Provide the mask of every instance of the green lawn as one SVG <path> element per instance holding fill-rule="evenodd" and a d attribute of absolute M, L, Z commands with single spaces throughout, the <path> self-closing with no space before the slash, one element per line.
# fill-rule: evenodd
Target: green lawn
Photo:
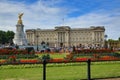
<path fill-rule="evenodd" d="M 56 53 L 54 54 L 50 54 L 50 57 L 53 58 L 65 58 L 67 54 L 65 53 Z M 40 57 L 44 56 L 42 55 L 47 55 L 47 53 L 42 53 L 44 54 L 36 54 Z"/>
<path fill-rule="evenodd" d="M 67 64 L 47 64 L 47 79 L 45 80 L 77 80 L 86 79 L 87 77 L 87 64 L 85 63 L 69 63 Z M 42 72 L 42 66 L 41 64 L 39 65 L 12 65 L 4 66 L 0 66 L 0 80 L 10 80 L 8 79 L 13 80 L 43 80 L 42 77 L 43 76 L 42 74 L 43 70 Z M 92 73 L 91 76 L 93 78 L 99 78 L 116 77 L 120 77 L 120 61 L 116 62 L 103 62 L 97 63 L 99 62 L 93 63 L 92 62 L 91 69 L 92 70 L 91 73 Z"/>

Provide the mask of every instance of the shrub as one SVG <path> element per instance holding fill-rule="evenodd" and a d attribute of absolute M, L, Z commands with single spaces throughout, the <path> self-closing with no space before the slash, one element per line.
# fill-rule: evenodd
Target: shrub
<path fill-rule="evenodd" d="M 42 60 L 50 60 L 51 59 L 50 54 L 46 54 L 42 55 Z"/>

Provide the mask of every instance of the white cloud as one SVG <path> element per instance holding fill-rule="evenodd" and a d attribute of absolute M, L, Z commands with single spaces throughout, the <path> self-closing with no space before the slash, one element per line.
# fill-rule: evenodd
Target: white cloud
<path fill-rule="evenodd" d="M 77 17 L 67 17 L 67 14 L 75 11 L 67 8 L 54 6 L 62 0 L 51 0 L 54 2 L 50 2 L 49 0 L 47 2 L 43 1 L 39 1 L 32 4 L 28 5 L 23 2 L 17 3 L 19 2 L 13 2 L 6 0 L 5 2 L 4 0 L 0 2 L 0 30 L 11 30 L 15 31 L 16 29 L 15 25 L 17 24 L 18 14 L 18 13 L 23 12 L 24 12 L 23 18 L 23 24 L 25 25 L 25 29 L 33 29 L 40 28 L 44 29 L 50 28 L 54 28 L 55 26 L 59 26 L 63 24 L 62 19 L 65 18 L 64 25 L 67 25 L 73 28 L 83 27 L 98 26 L 105 26 L 106 30 L 106 34 L 107 34 L 109 38 L 118 39 L 116 38 L 120 37 L 120 27 L 119 29 L 120 21 L 120 9 L 116 9 L 113 11 L 108 12 L 103 10 L 94 11 Z"/>
<path fill-rule="evenodd" d="M 54 4 L 50 4 L 52 3 L 48 1 L 46 3 L 43 1 L 39 1 L 35 3 L 28 6 L 28 5 L 22 3 L 5 1 L 3 2 L 2 0 L 0 3 L 1 7 L 0 8 L 0 27 L 1 25 L 0 29 L 5 30 L 14 30 L 14 32 L 16 27 L 15 26 L 17 22 L 17 19 L 18 13 L 23 12 L 24 12 L 23 21 L 23 22 L 25 26 L 25 28 L 38 28 L 38 27 L 42 28 L 43 25 L 43 28 L 47 28 L 49 27 L 51 28 L 58 24 L 59 24 L 59 23 L 61 19 L 62 14 L 63 16 L 63 12 L 61 12 L 62 8 L 57 7 L 53 7 Z M 53 2 L 56 3 L 60 0 Z M 11 26 L 13 27 L 10 27 Z"/>
<path fill-rule="evenodd" d="M 120 23 L 119 24 L 120 20 L 120 16 L 118 15 L 120 12 L 120 11 L 110 13 L 105 11 L 100 11 L 96 12 L 92 12 L 81 16 L 76 17 L 78 18 L 73 18 L 67 19 L 65 24 L 68 25 L 72 26 L 73 28 L 77 28 L 82 27 L 80 28 L 84 27 L 97 26 L 105 26 L 106 31 L 105 32 L 108 36 L 108 38 L 117 39 L 118 39 L 119 36 L 120 38 L 120 31 L 119 33 L 120 29 L 119 27 Z"/>

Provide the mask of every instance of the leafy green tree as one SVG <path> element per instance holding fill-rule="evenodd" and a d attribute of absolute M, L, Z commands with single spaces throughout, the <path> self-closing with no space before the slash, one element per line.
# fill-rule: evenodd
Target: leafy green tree
<path fill-rule="evenodd" d="M 16 34 L 12 31 L 8 31 L 7 30 L 6 35 L 7 42 L 12 43 L 14 42 L 12 41 L 14 37 L 14 34 Z"/>
<path fill-rule="evenodd" d="M 6 40 L 5 31 L 1 31 L 0 29 L 0 43 L 3 44 L 7 41 Z"/>
<path fill-rule="evenodd" d="M 12 31 L 7 31 L 7 32 L 0 30 L 0 44 L 11 43 L 12 43 L 12 39 L 14 38 L 14 34 L 16 34 Z"/>
<path fill-rule="evenodd" d="M 120 37 L 119 36 L 118 41 L 120 41 Z"/>
<path fill-rule="evenodd" d="M 115 41 L 112 39 L 108 39 L 108 41 Z"/>

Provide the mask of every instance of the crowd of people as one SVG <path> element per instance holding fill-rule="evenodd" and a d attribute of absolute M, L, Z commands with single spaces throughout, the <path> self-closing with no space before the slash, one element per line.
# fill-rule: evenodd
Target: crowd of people
<path fill-rule="evenodd" d="M 106 47 L 96 46 L 83 46 L 85 45 L 76 46 L 64 47 L 66 46 L 60 47 L 50 47 L 47 45 L 41 45 L 35 46 L 37 45 L 29 46 L 30 45 L 26 46 L 19 46 L 16 44 L 17 45 L 13 44 L 11 45 L 9 44 L 0 44 L 0 48 L 8 48 L 21 49 L 25 49 L 25 47 L 33 47 L 35 51 L 40 52 L 62 52 L 66 53 L 67 52 L 71 52 L 75 50 L 88 49 L 102 49 Z M 38 48 L 38 49 L 37 50 L 37 48 Z"/>

